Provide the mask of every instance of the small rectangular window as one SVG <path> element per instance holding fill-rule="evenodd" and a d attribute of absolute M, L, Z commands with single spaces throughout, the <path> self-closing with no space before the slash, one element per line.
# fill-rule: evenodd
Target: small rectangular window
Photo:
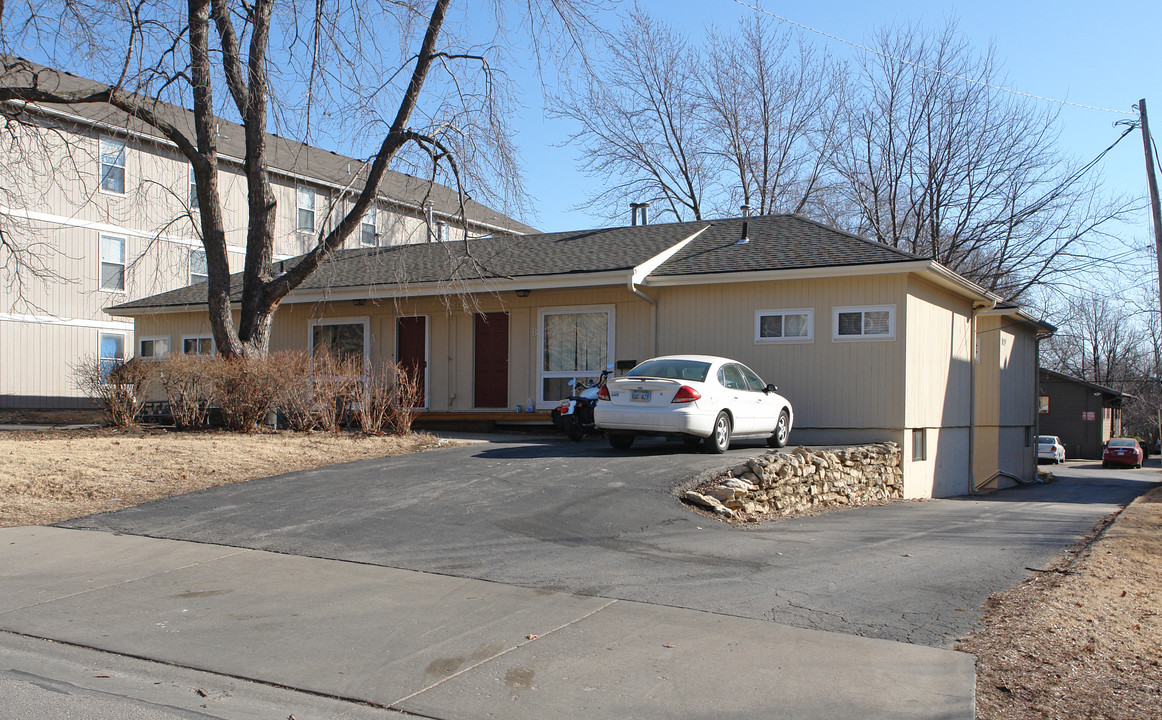
<path fill-rule="evenodd" d="M 100 371 L 103 377 L 107 375 L 125 360 L 125 336 L 117 333 L 99 333 L 99 349 L 98 354 Z"/>
<path fill-rule="evenodd" d="M 193 165 L 190 163 L 188 170 L 188 181 L 189 185 L 188 190 L 188 202 L 190 209 L 198 209 L 199 205 L 198 200 L 197 188 Z"/>
<path fill-rule="evenodd" d="M 887 340 L 894 339 L 894 306 L 875 306 L 871 307 L 851 307 L 834 309 L 833 331 L 835 340 L 854 340 L 858 339 L 877 340 Z"/>
<path fill-rule="evenodd" d="M 315 211 L 316 193 L 312 188 L 302 187 L 297 187 L 297 230 L 304 232 L 309 232 L 313 233 L 315 230 Z"/>
<path fill-rule="evenodd" d="M 214 350 L 214 346 L 212 336 L 206 335 L 202 336 L 188 336 L 183 338 L 183 354 L 187 355 L 208 356 L 213 354 Z"/>
<path fill-rule="evenodd" d="M 139 340 L 139 349 L 138 356 L 142 358 L 157 359 L 163 358 L 169 355 L 169 347 L 170 341 L 168 337 L 159 337 L 155 338 L 143 338 Z"/>
<path fill-rule="evenodd" d="M 762 310 L 756 311 L 755 322 L 755 344 L 778 343 L 811 342 L 813 338 L 813 309 L 793 309 L 791 310 Z"/>
<path fill-rule="evenodd" d="M 194 284 L 208 280 L 207 259 L 205 249 L 191 249 L 189 257 L 189 284 Z"/>
<path fill-rule="evenodd" d="M 362 219 L 360 230 L 360 243 L 364 246 L 373 246 L 377 245 L 377 214 L 375 205 L 372 205 Z"/>
<path fill-rule="evenodd" d="M 912 429 L 912 461 L 922 461 L 926 459 L 926 429 Z"/>
<path fill-rule="evenodd" d="M 99 239 L 99 248 L 100 260 L 99 275 L 100 289 L 106 291 L 121 292 L 125 290 L 125 239 L 113 236 L 101 235 Z"/>
<path fill-rule="evenodd" d="M 125 194 L 125 170 L 126 144 L 124 140 L 108 137 L 100 137 L 99 142 L 100 166 L 100 189 L 105 192 L 120 194 Z"/>

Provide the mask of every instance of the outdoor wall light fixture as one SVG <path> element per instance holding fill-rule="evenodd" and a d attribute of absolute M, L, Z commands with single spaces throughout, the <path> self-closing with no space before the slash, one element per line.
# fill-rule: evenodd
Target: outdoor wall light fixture
<path fill-rule="evenodd" d="M 517 296 L 523 298 L 527 298 L 530 294 L 530 290 L 526 289 L 520 289 L 515 291 Z"/>

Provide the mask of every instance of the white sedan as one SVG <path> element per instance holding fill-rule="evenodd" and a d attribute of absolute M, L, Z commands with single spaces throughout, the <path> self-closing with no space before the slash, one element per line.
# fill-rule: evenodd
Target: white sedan
<path fill-rule="evenodd" d="M 675 355 L 650 359 L 638 365 L 622 377 L 611 379 L 600 389 L 594 413 L 596 426 L 604 430 L 612 448 L 623 449 L 630 447 L 637 435 L 682 437 L 690 446 L 702 442 L 709 452 L 724 453 L 733 439 L 762 438 L 772 447 L 783 447 L 786 443 L 794 421 L 790 403 L 778 393 L 776 386 L 764 383 L 758 375 L 741 363 L 726 358 L 698 355 Z"/>
<path fill-rule="evenodd" d="M 1037 440 L 1038 444 L 1038 460 L 1048 460 L 1056 464 L 1065 462 L 1065 449 L 1059 437 L 1055 436 L 1038 436 Z"/>

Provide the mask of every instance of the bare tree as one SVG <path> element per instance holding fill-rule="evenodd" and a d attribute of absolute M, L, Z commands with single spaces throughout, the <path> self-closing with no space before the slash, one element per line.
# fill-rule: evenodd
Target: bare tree
<path fill-rule="evenodd" d="M 758 15 L 740 22 L 736 32 L 710 31 L 708 39 L 706 70 L 700 79 L 707 132 L 729 170 L 723 181 L 733 205 L 742 202 L 759 215 L 787 212 L 820 215 L 831 179 L 826 170 L 835 148 L 844 86 L 842 69 L 800 37 L 775 30 L 768 19 Z"/>
<path fill-rule="evenodd" d="M 606 188 L 585 204 L 613 219 L 622 215 L 627 200 L 648 201 L 659 207 L 659 217 L 670 216 L 675 220 L 703 219 L 707 190 L 717 179 L 721 166 L 704 131 L 704 109 L 699 94 L 700 56 L 689 40 L 636 7 L 625 19 L 619 33 L 604 44 L 605 60 L 577 86 L 567 88 L 562 97 L 555 98 L 558 115 L 574 120 L 582 128 L 568 139 L 582 149 L 581 169 L 607 180 Z"/>
<path fill-rule="evenodd" d="M 880 31 L 872 52 L 861 57 L 856 83 L 859 100 L 848 104 L 846 140 L 835 165 L 854 213 L 852 229 L 887 244 L 931 257 L 1001 295 L 1015 299 L 1031 288 L 1092 265 L 1096 256 L 1092 243 L 1102 237 L 1108 224 L 1130 210 L 1126 202 L 1102 200 L 1098 185 L 1083 167 L 1066 160 L 1056 148 L 1055 112 L 996 89 L 1004 83 L 993 51 L 978 54 L 964 42 L 952 23 L 936 34 L 926 34 L 913 26 Z"/>
<path fill-rule="evenodd" d="M 1118 388 L 1141 377 L 1148 361 L 1145 351 L 1146 338 L 1131 309 L 1117 298 L 1091 294 L 1072 302 L 1057 332 L 1050 340 L 1043 351 L 1046 363 L 1071 376 L 1108 386 Z"/>
<path fill-rule="evenodd" d="M 102 105 L 163 135 L 191 164 L 196 182 L 198 230 L 207 256 L 209 317 L 219 352 L 232 356 L 266 353 L 272 315 L 286 295 L 300 285 L 351 235 L 374 200 L 389 164 L 410 161 L 461 189 L 469 182 L 486 200 L 491 187 L 507 198 L 519 191 L 514 153 L 504 113 L 504 95 L 489 59 L 488 46 L 471 41 L 481 24 L 480 17 L 451 13 L 450 0 L 385 0 L 329 3 L 265 0 L 158 0 L 148 3 L 110 3 L 103 0 L 32 0 L 0 8 L 0 50 L 10 53 L 28 45 L 44 53 L 55 67 L 83 66 L 103 71 L 103 86 L 81 90 L 69 89 L 56 71 L 9 59 L 0 78 L 0 99 L 10 116 L 26 102 L 41 106 Z M 272 125 L 306 142 L 328 135 L 350 144 L 369 143 L 374 147 L 349 187 L 355 197 L 331 229 L 320 233 L 310 250 L 279 273 L 272 265 L 276 205 L 269 172 L 268 128 Z M 247 203 L 246 251 L 240 307 L 232 307 L 218 152 L 217 120 L 220 115 L 238 117 L 244 129 Z M 525 15 L 538 31 L 549 20 L 566 43 L 584 29 L 587 0 L 528 0 Z M 175 117 L 160 100 L 190 110 L 189 116 Z M 29 273 L 37 270 L 31 254 L 17 249 Z M 240 311 L 237 327 L 230 317 L 234 309 Z"/>

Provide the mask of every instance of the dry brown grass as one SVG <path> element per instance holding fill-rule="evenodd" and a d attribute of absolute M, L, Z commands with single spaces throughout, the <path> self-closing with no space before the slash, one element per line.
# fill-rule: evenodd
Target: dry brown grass
<path fill-rule="evenodd" d="M 242 435 L 218 431 L 186 432 L 136 428 L 124 430 L 61 430 L 41 432 L 0 432 L 0 527 L 49 524 L 89 514 L 118 509 L 159 498 L 237 482 L 336 463 L 391 456 L 421 451 L 442 444 L 436 437 L 419 434 L 400 436 L 279 432 Z"/>
<path fill-rule="evenodd" d="M 977 717 L 981 720 L 1014 720 L 1083 718 L 1132 719 L 1162 718 L 1162 488 L 1156 488 L 1129 505 L 1104 532 L 1098 531 L 1045 572 L 1038 572 L 1020 585 L 990 597 L 977 631 L 961 641 L 959 648 L 977 655 Z"/>

